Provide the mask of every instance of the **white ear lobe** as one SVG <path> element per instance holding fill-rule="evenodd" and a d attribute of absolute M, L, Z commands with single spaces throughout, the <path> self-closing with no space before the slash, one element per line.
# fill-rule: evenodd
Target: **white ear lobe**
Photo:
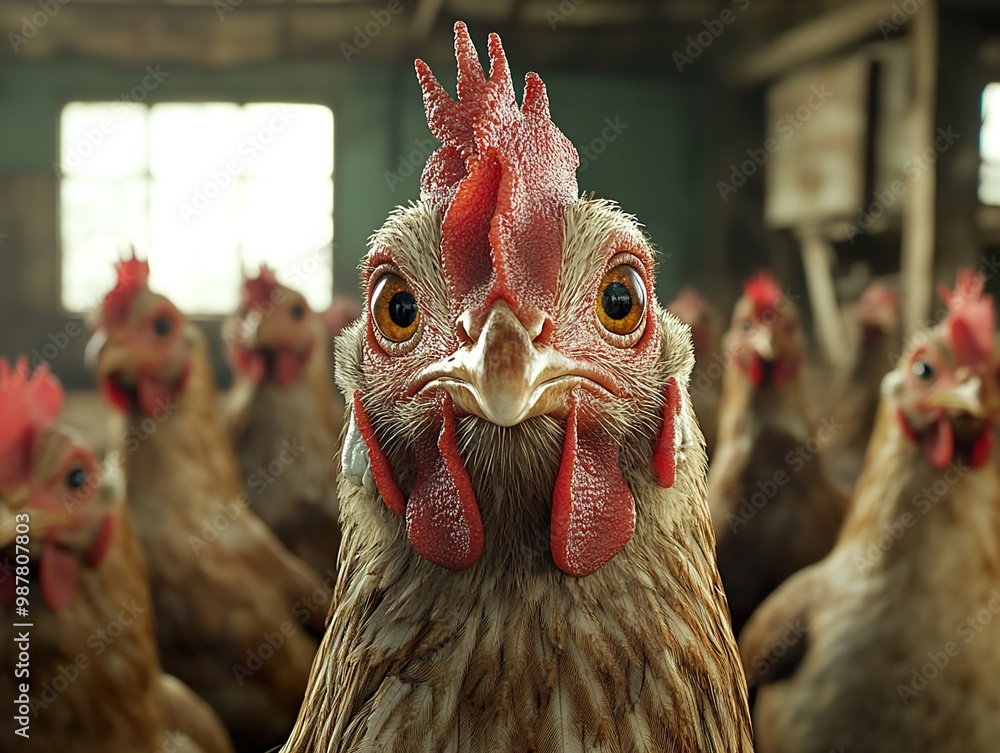
<path fill-rule="evenodd" d="M 882 398 L 899 398 L 902 392 L 904 383 L 904 375 L 894 369 L 886 374 L 881 383 L 880 391 Z"/>
<path fill-rule="evenodd" d="M 342 451 L 341 462 L 342 471 L 346 479 L 357 486 L 361 486 L 370 491 L 374 491 L 376 484 L 369 463 L 367 447 L 354 418 L 353 411 L 349 411 L 348 426 Z"/>

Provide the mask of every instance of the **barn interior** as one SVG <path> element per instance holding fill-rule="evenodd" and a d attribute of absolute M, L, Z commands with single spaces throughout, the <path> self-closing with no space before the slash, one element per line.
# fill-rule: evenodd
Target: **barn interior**
<path fill-rule="evenodd" d="M 663 305 L 693 287 L 721 314 L 723 330 L 748 278 L 768 269 L 803 315 L 814 399 L 825 404 L 835 388 L 825 374 L 851 368 L 860 346 L 851 307 L 874 280 L 898 292 L 900 330 L 884 370 L 894 365 L 908 340 L 934 326 L 945 313 L 937 288 L 953 286 L 959 268 L 973 268 L 993 294 L 1000 289 L 1000 7 L 992 0 L 7 0 L 0 7 L 0 357 L 48 366 L 68 393 L 62 417 L 100 451 L 106 448 L 111 407 L 98 390 L 86 352 L 106 293 L 116 284 L 115 262 L 132 254 L 149 262 L 151 287 L 170 298 L 205 335 L 221 395 L 232 384 L 234 369 L 224 321 L 239 307 L 241 286 L 265 264 L 320 312 L 337 302 L 361 312 L 363 293 L 358 271 L 371 237 L 394 209 L 419 199 L 423 166 L 439 144 L 428 128 L 413 59 L 425 59 L 448 92 L 455 91 L 454 23 L 464 20 L 485 62 L 487 33 L 500 33 L 519 96 L 526 72 L 540 73 L 549 91 L 552 119 L 578 149 L 580 191 L 613 200 L 640 221 L 659 252 L 655 293 Z M 701 371 L 718 381 L 709 355 Z"/>

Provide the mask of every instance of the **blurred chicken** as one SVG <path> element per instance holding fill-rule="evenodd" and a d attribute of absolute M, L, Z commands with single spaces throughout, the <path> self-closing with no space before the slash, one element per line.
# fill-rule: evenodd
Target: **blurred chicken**
<path fill-rule="evenodd" d="M 948 316 L 925 341 L 910 345 L 895 369 L 886 376 L 875 431 L 850 512 L 835 548 L 823 561 L 797 574 L 768 599 L 751 619 L 741 637 L 741 649 L 751 682 L 759 688 L 754 711 L 759 750 L 765 753 L 826 753 L 831 750 L 888 752 L 983 753 L 996 751 L 1000 737 L 1000 518 L 1000 477 L 993 448 L 1000 403 L 997 396 L 993 300 L 982 294 L 983 280 L 964 271 L 948 301 Z"/>
<path fill-rule="evenodd" d="M 857 301 L 847 309 L 848 323 L 857 331 L 857 342 L 853 362 L 830 392 L 827 414 L 836 425 L 844 427 L 833 438 L 824 452 L 824 460 L 834 480 L 848 491 L 852 490 L 862 469 L 866 449 L 874 427 L 875 418 L 880 400 L 880 385 L 885 374 L 892 368 L 900 349 L 900 297 L 898 292 L 879 282 L 874 282 L 868 286 Z"/>
<path fill-rule="evenodd" d="M 73 435 L 53 425 L 63 400 L 60 384 L 43 368 L 28 376 L 26 359 L 12 369 L 0 358 L 0 560 L 4 565 L 0 578 L 0 696 L 4 707 L 0 727 L 5 750 L 45 753 L 151 753 L 165 749 L 190 753 L 229 753 L 232 749 L 222 724 L 207 705 L 178 680 L 160 672 L 144 558 L 132 533 L 121 478 L 103 471 L 92 454 Z"/>
<path fill-rule="evenodd" d="M 323 318 L 314 312 L 301 294 L 278 283 L 272 271 L 264 266 L 257 277 L 245 280 L 239 312 L 227 321 L 223 329 L 235 375 L 226 406 L 226 420 L 244 478 L 248 479 L 282 452 L 284 442 L 295 441 L 303 447 L 292 472 L 278 475 L 272 483 L 248 487 L 252 508 L 290 550 L 318 572 L 335 577 L 340 534 L 338 516 L 335 457 L 341 418 L 333 409 L 340 400 L 333 386 L 331 337 Z"/>
<path fill-rule="evenodd" d="M 704 299 L 698 291 L 692 288 L 685 288 L 666 309 L 691 327 L 695 358 L 695 367 L 690 386 L 692 404 L 705 438 L 707 453 L 711 460 L 717 440 L 719 407 L 721 400 L 721 374 L 715 375 L 712 368 L 718 364 L 721 353 L 722 318 L 718 310 Z"/>
<path fill-rule="evenodd" d="M 833 545 L 848 499 L 832 484 L 816 456 L 839 428 L 828 421 L 814 426 L 804 394 L 801 375 L 806 349 L 796 306 L 782 292 L 770 276 L 762 274 L 749 281 L 733 312 L 732 327 L 725 337 L 724 351 L 732 356 L 725 370 L 718 442 L 708 478 L 708 495 L 717 541 L 718 565 L 725 587 L 736 635 L 756 606 L 788 576 L 825 555 Z"/>
<path fill-rule="evenodd" d="M 128 420 L 117 453 L 123 460 L 129 503 L 133 511 L 138 535 L 148 557 L 163 667 L 189 684 L 216 709 L 241 750 L 264 750 L 286 736 L 299 706 L 317 644 L 314 636 L 322 631 L 326 595 L 313 571 L 289 553 L 251 510 L 235 458 L 216 408 L 214 380 L 203 335 L 166 298 L 148 289 L 148 264 L 132 258 L 119 264 L 117 286 L 104 298 L 97 331 L 88 347 L 102 393 Z M 245 481 L 248 488 L 269 484 L 282 474 L 293 473 L 304 446 L 290 438 L 269 462 Z M 324 597 L 314 606 L 315 594 Z"/>
<path fill-rule="evenodd" d="M 705 454 L 686 390 L 693 363 L 689 331 L 653 298 L 653 250 L 635 221 L 608 202 L 580 198 L 575 179 L 577 152 L 551 121 L 544 85 L 530 73 L 519 109 L 499 38 L 490 36 L 491 78 L 485 79 L 464 24 L 456 25 L 459 102 L 452 101 L 422 61 L 416 64 L 432 132 L 444 142 L 424 168 L 421 201 L 389 216 L 362 265 L 368 311 L 337 340 L 338 384 L 350 398 L 340 486 L 344 536 L 334 609 L 295 732 L 284 750 L 301 752 L 450 751 L 679 751 L 749 752 L 751 745 L 744 686 L 716 567 L 704 488 Z"/>

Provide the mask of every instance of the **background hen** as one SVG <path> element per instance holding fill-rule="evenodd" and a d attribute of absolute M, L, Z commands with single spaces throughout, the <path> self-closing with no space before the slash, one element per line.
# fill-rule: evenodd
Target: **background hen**
<path fill-rule="evenodd" d="M 717 541 L 718 565 L 724 583 L 736 635 L 755 607 L 789 575 L 823 557 L 832 547 L 848 500 L 830 481 L 816 455 L 839 428 L 826 422 L 818 431 L 810 418 L 802 381 L 805 346 L 797 308 L 768 275 L 759 275 L 747 283 L 744 295 L 737 301 L 723 350 L 731 356 L 725 370 L 718 442 L 708 478 L 708 495 Z"/>
<path fill-rule="evenodd" d="M 721 398 L 721 380 L 714 370 L 722 360 L 721 350 L 722 320 L 719 311 L 713 306 L 694 288 L 686 288 L 667 306 L 667 310 L 677 316 L 681 321 L 690 326 L 695 354 L 695 369 L 691 379 L 690 390 L 693 407 L 703 433 L 709 459 L 713 455 L 717 439 L 720 402 Z"/>
<path fill-rule="evenodd" d="M 299 705 L 322 626 L 328 595 L 313 571 L 289 553 L 249 508 L 249 498 L 216 406 L 214 383 L 203 336 L 166 298 L 148 289 L 148 264 L 132 259 L 119 264 L 117 286 L 104 298 L 98 328 L 89 347 L 102 393 L 126 416 L 127 426 L 119 436 L 128 496 L 139 538 L 147 554 L 157 618 L 157 634 L 164 667 L 188 683 L 213 706 L 227 725 L 239 749 L 261 750 L 280 741 L 290 728 Z M 247 487 L 269 483 L 280 474 L 293 472 L 300 445 L 296 436 L 286 439 L 281 452 L 246 481 Z"/>
<path fill-rule="evenodd" d="M 142 753 L 168 749 L 193 753 L 229 753 L 232 749 L 221 723 L 208 706 L 179 681 L 160 672 L 144 558 L 132 533 L 121 477 L 101 470 L 95 457 L 71 434 L 53 426 L 64 396 L 58 382 L 44 369 L 28 376 L 26 359 L 10 370 L 6 361 L 0 359 L 0 414 L 5 418 L 0 433 L 0 545 L 5 563 L 0 582 L 0 638 L 0 694 L 6 711 L 0 718 L 0 734 L 7 750 L 79 753 Z M 14 615 L 17 596 L 28 611 Z"/>
<path fill-rule="evenodd" d="M 859 299 L 846 309 L 847 321 L 855 337 L 854 359 L 831 390 L 826 413 L 837 426 L 842 427 L 831 440 L 824 451 L 824 460 L 834 480 L 849 492 L 853 489 L 863 466 L 865 454 L 873 429 L 881 397 L 881 381 L 898 359 L 901 346 L 900 297 L 898 292 L 880 282 L 873 282 L 863 292 Z"/>
<path fill-rule="evenodd" d="M 272 271 L 264 266 L 257 277 L 245 280 L 240 311 L 225 324 L 224 332 L 236 378 L 226 402 L 226 421 L 245 480 L 278 457 L 292 437 L 304 448 L 296 458 L 293 471 L 276 476 L 272 482 L 248 487 L 252 508 L 288 548 L 325 577 L 335 578 L 339 537 L 335 455 L 342 411 L 340 398 L 333 386 L 331 335 L 322 316 L 314 312 L 301 294 L 278 283 Z"/>
<path fill-rule="evenodd" d="M 686 391 L 692 364 L 690 333 L 653 299 L 652 248 L 633 219 L 608 202 L 578 198 L 575 150 L 549 119 L 547 95 L 539 77 L 529 73 L 519 109 L 498 36 L 490 36 L 491 75 L 485 79 L 464 24 L 456 25 L 459 101 L 453 103 L 422 61 L 416 64 L 431 130 L 444 142 L 425 167 L 421 202 L 393 214 L 374 238 L 362 272 L 369 310 L 337 340 L 338 383 L 351 405 L 340 484 L 344 536 L 334 611 L 288 751 L 454 750 L 750 751 L 743 676 L 735 661 L 704 496 L 705 454 Z"/>
<path fill-rule="evenodd" d="M 993 300 L 982 294 L 983 280 L 965 271 L 948 301 L 948 317 L 922 341 L 913 343 L 887 378 L 875 432 L 842 535 L 827 558 L 793 577 L 759 608 L 741 637 L 741 649 L 751 682 L 759 687 L 754 713 L 759 750 L 769 753 L 825 753 L 831 750 L 868 751 L 928 751 L 978 753 L 996 750 L 1000 734 L 1000 622 L 1000 592 L 996 573 L 1000 572 L 1000 484 L 993 445 L 1000 402 L 997 395 Z"/>

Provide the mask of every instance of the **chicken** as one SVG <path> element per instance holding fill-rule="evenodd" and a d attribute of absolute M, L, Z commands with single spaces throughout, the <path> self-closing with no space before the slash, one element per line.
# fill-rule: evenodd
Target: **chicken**
<path fill-rule="evenodd" d="M 63 400 L 62 388 L 44 366 L 29 377 L 26 358 L 12 368 L 0 359 L 0 528 L 0 560 L 5 564 L 0 579 L 0 695 L 5 705 L 0 720 L 0 735 L 10 750 L 77 753 L 129 753 L 168 750 L 204 753 L 230 753 L 232 749 L 222 724 L 204 702 L 174 678 L 163 674 L 158 660 L 144 558 L 131 530 L 121 477 L 103 471 L 92 453 L 72 434 L 54 424 Z"/>
<path fill-rule="evenodd" d="M 323 318 L 312 310 L 302 295 L 278 283 L 272 271 L 264 266 L 257 277 L 245 280 L 239 313 L 227 321 L 223 330 L 236 376 L 226 404 L 226 420 L 244 478 L 251 478 L 257 468 L 265 467 L 283 451 L 283 443 L 294 439 L 304 448 L 292 472 L 279 474 L 272 483 L 249 488 L 251 509 L 272 529 L 285 546 L 317 571 L 335 579 L 339 536 L 335 457 L 341 417 L 335 407 L 330 336 Z"/>
<path fill-rule="evenodd" d="M 886 376 L 875 431 L 844 529 L 832 552 L 821 562 L 797 574 L 771 596 L 751 619 L 741 637 L 741 649 L 751 682 L 758 688 L 754 711 L 759 749 L 765 753 L 825 753 L 829 751 L 971 753 L 995 752 L 1000 736 L 1000 607 L 1000 478 L 993 449 L 1000 401 L 997 394 L 993 299 L 982 294 L 984 280 L 965 270 L 948 302 L 948 316 L 926 339 L 910 344 L 896 368 Z"/>
<path fill-rule="evenodd" d="M 737 635 L 754 608 L 789 575 L 823 557 L 833 545 L 849 499 L 830 481 L 817 455 L 841 428 L 825 419 L 814 426 L 804 394 L 801 374 L 805 349 L 797 307 L 769 275 L 761 274 L 750 280 L 735 307 L 731 327 L 725 338 L 724 351 L 730 355 L 724 376 L 718 443 L 708 477 L 708 496 L 717 542 L 718 565 L 727 594 L 734 631 Z"/>
<path fill-rule="evenodd" d="M 423 171 L 421 201 L 394 213 L 376 234 L 362 268 L 367 313 L 337 339 L 337 380 L 349 404 L 340 481 L 343 540 L 334 606 L 297 725 L 284 751 L 644 751 L 751 751 L 743 676 L 727 621 L 704 490 L 705 454 L 686 388 L 693 363 L 690 330 L 658 305 L 653 294 L 653 250 L 637 223 L 610 203 L 578 197 L 575 149 L 550 120 L 545 86 L 530 73 L 519 109 L 499 37 L 490 36 L 491 74 L 485 78 L 464 24 L 456 24 L 459 101 L 452 101 L 421 60 L 416 65 L 431 130 L 443 142 Z"/>
<path fill-rule="evenodd" d="M 690 391 L 694 411 L 703 432 L 708 456 L 712 457 L 717 440 L 719 407 L 721 400 L 722 355 L 721 350 L 721 317 L 717 309 L 704 299 L 698 291 L 692 288 L 684 288 L 667 309 L 691 328 L 695 357 L 695 368 L 691 380 Z"/>
<path fill-rule="evenodd" d="M 846 490 L 852 490 L 862 469 L 866 449 L 873 430 L 880 398 L 880 384 L 898 356 L 900 344 L 900 293 L 879 282 L 872 282 L 848 311 L 848 319 L 857 333 L 857 342 L 853 362 L 831 391 L 828 412 L 833 422 L 844 427 L 832 439 L 823 455 L 832 478 Z"/>
<path fill-rule="evenodd" d="M 264 750 L 285 738 L 300 706 L 330 593 L 311 569 L 289 553 L 249 508 L 250 501 L 216 407 L 214 381 L 203 336 L 167 299 L 148 288 L 149 264 L 133 258 L 119 264 L 117 284 L 103 300 L 98 327 L 88 347 L 102 394 L 128 419 L 115 454 L 123 465 L 138 536 L 149 560 L 152 596 L 157 616 L 157 637 L 164 668 L 187 683 L 217 710 L 240 750 Z M 292 473 L 304 447 L 296 436 L 282 441 L 281 450 L 245 482 L 249 489 L 270 484 L 284 473 Z"/>

